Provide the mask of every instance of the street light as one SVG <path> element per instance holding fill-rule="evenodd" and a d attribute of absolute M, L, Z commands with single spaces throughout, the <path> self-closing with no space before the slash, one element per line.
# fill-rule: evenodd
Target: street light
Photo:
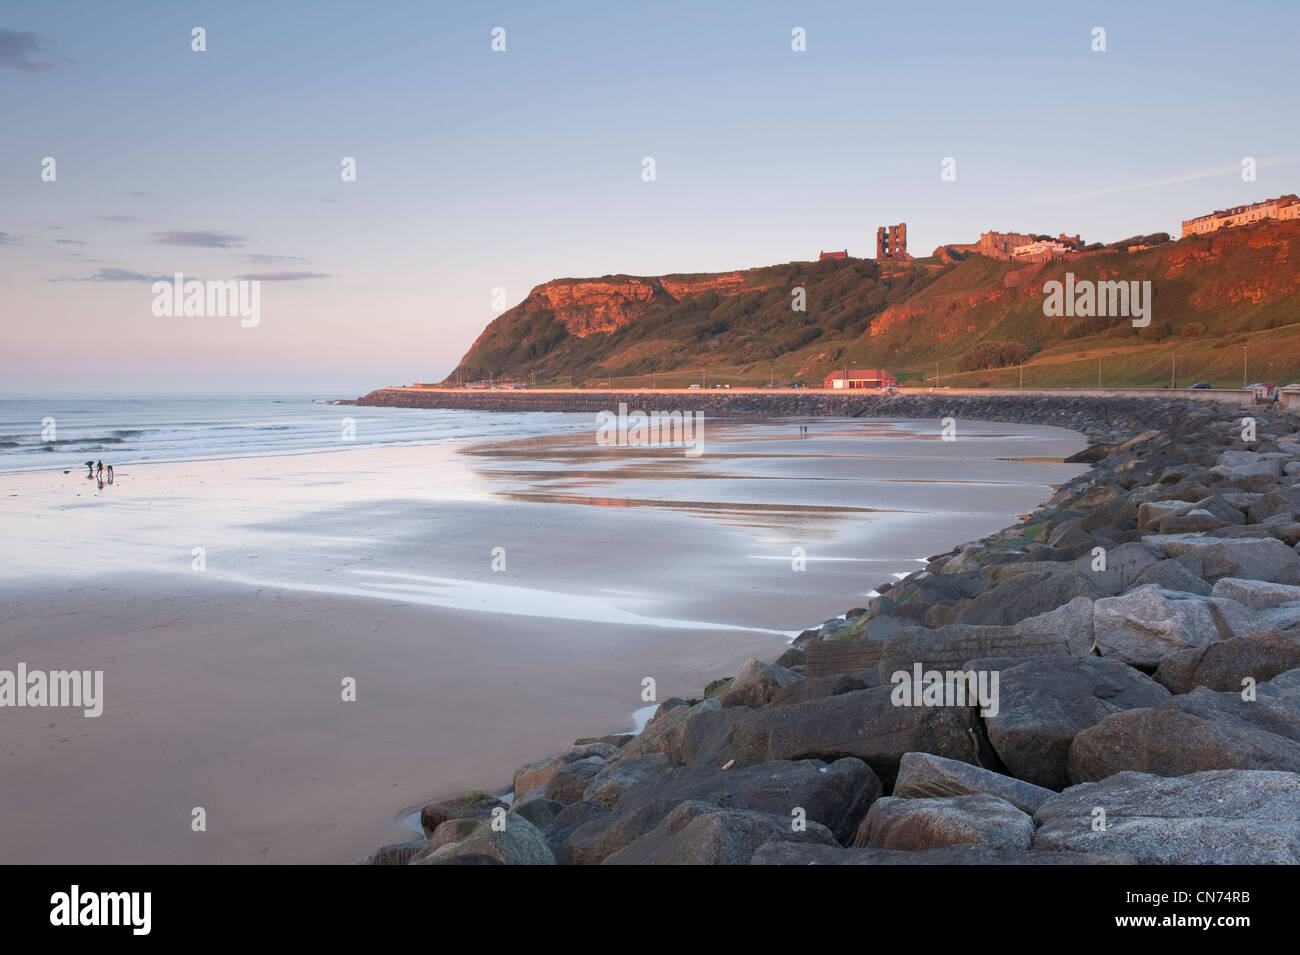
<path fill-rule="evenodd" d="M 1248 381 L 1247 362 L 1247 351 L 1248 345 L 1246 344 L 1242 344 L 1243 352 L 1243 388 L 1247 387 L 1249 383 Z"/>

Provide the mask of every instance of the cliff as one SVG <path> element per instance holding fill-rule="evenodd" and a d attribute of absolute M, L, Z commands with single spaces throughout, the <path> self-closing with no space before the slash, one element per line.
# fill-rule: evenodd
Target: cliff
<path fill-rule="evenodd" d="M 1246 344 L 1259 354 L 1258 377 L 1281 382 L 1300 377 L 1300 221 L 1270 222 L 1188 238 L 1132 252 L 1103 250 L 1040 263 L 1005 261 L 942 246 L 936 256 L 905 263 L 852 259 L 800 262 L 724 273 L 555 280 L 534 288 L 525 300 L 490 323 L 446 381 L 505 379 L 590 386 L 608 380 L 630 387 L 654 384 L 679 386 L 702 379 L 757 384 L 779 379 L 817 385 L 828 370 L 838 366 L 887 367 L 902 380 L 931 376 L 939 362 L 946 382 L 964 355 L 981 342 L 1023 342 L 1042 374 L 1036 387 L 1096 384 L 1096 357 L 1124 353 L 1130 357 L 1111 363 L 1111 385 L 1157 385 L 1170 379 L 1170 357 L 1156 358 L 1150 348 L 1178 343 L 1190 363 L 1182 366 L 1199 379 L 1240 386 L 1241 353 L 1224 346 Z M 1151 281 L 1154 307 L 1150 328 L 1134 329 L 1129 318 L 1045 318 L 1043 283 L 1062 279 L 1068 270 L 1081 280 Z M 952 384 L 1015 384 L 987 378 Z"/>

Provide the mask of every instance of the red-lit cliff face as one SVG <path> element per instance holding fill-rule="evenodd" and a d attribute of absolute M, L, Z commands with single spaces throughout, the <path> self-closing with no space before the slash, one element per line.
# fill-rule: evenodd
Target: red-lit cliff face
<path fill-rule="evenodd" d="M 517 308 L 522 312 L 548 310 L 562 323 L 568 333 L 580 338 L 594 333 L 611 332 L 645 314 L 650 306 L 663 303 L 669 298 L 679 300 L 687 296 L 713 291 L 721 295 L 730 295 L 746 289 L 746 276 L 741 271 L 698 277 L 673 276 L 657 277 L 636 277 L 624 276 L 596 279 L 557 279 L 536 287 Z"/>
<path fill-rule="evenodd" d="M 650 277 L 620 275 L 551 281 L 533 288 L 523 302 L 491 321 L 448 380 L 585 381 L 709 368 L 756 378 L 817 381 L 845 357 L 895 372 L 934 367 L 935 360 L 956 362 L 980 342 L 1022 342 L 1033 351 L 1065 347 L 1068 342 L 1134 336 L 1131 325 L 1045 316 L 1043 285 L 1072 273 L 1081 281 L 1151 282 L 1153 310 L 1150 330 L 1129 345 L 1158 344 L 1168 336 L 1218 336 L 1275 329 L 1294 323 L 1300 307 L 1300 221 L 1267 222 L 1135 251 L 1098 251 L 1045 262 L 1024 263 L 965 253 L 906 263 L 860 260 L 784 263 L 742 271 Z"/>
<path fill-rule="evenodd" d="M 1157 305 L 1156 317 L 1175 326 L 1194 320 L 1213 328 L 1228 316 L 1231 327 L 1249 328 L 1249 318 L 1232 309 L 1236 306 L 1262 306 L 1288 301 L 1300 294 L 1300 221 L 1268 221 L 1252 227 L 1231 229 L 1133 252 L 1095 252 L 1028 265 L 971 257 L 905 301 L 890 306 L 872 320 L 868 340 L 904 355 L 920 335 L 935 343 L 967 343 L 992 330 L 1010 340 L 1023 340 L 1025 331 L 1007 320 L 1021 315 L 1030 321 L 1040 320 L 1044 281 L 1063 279 L 1067 270 L 1080 279 L 1099 281 L 1151 281 Z"/>

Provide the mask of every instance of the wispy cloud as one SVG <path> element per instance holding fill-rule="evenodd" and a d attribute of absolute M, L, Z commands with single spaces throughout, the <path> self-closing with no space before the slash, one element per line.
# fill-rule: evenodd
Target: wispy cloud
<path fill-rule="evenodd" d="M 331 198 L 325 198 L 323 197 L 318 200 L 322 203 L 331 204 L 336 204 L 339 200 Z"/>
<path fill-rule="evenodd" d="M 47 48 L 45 39 L 37 34 L 0 28 L 0 66 L 31 73 L 53 69 L 56 65 L 51 61 L 36 59 L 33 55 L 45 52 Z"/>
<path fill-rule="evenodd" d="M 216 231 L 174 231 L 153 232 L 156 243 L 176 246 L 222 248 L 236 247 L 245 244 L 246 238 Z"/>
<path fill-rule="evenodd" d="M 115 268 L 101 268 L 89 276 L 81 277 L 67 276 L 59 278 L 50 278 L 46 281 L 57 282 L 115 282 L 136 283 L 173 282 L 175 276 L 158 274 L 152 275 L 130 270 Z"/>
<path fill-rule="evenodd" d="M 239 280 L 250 280 L 274 282 L 289 282 L 332 277 L 328 274 L 312 272 L 274 271 L 276 272 L 252 273 L 239 274 L 234 277 Z"/>
<path fill-rule="evenodd" d="M 136 222 L 140 221 L 139 217 L 127 215 L 111 215 L 107 216 L 97 216 L 93 217 L 94 221 L 118 223 L 123 223 Z"/>
<path fill-rule="evenodd" d="M 24 244 L 21 239 L 6 232 L 0 232 L 0 245 L 17 245 Z"/>
<path fill-rule="evenodd" d="M 128 194 L 133 197 L 151 197 L 154 195 L 148 192 L 135 190 L 131 190 Z"/>
<path fill-rule="evenodd" d="M 1229 174 L 1239 174 L 1242 168 L 1239 162 L 1234 164 L 1173 176 L 1168 178 L 1133 184 L 1103 187 L 1072 195 L 1060 197 L 1058 201 L 1070 201 L 1091 199 L 1099 197 L 1208 179 Z M 1259 158 L 1256 162 L 1256 167 L 1271 166 L 1293 161 L 1298 157 L 1292 156 Z"/>
<path fill-rule="evenodd" d="M 280 265 L 307 264 L 309 260 L 302 257 L 261 254 L 247 254 L 242 258 L 251 264 L 267 266 Z"/>
<path fill-rule="evenodd" d="M 56 244 L 71 245 L 85 245 L 84 241 L 80 240 L 60 239 L 54 240 Z"/>

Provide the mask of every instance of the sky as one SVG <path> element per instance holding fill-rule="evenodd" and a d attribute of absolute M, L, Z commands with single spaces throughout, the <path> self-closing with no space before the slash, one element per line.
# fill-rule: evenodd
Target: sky
<path fill-rule="evenodd" d="M 1296 122 L 1300 4 L 1191 2 L 914 4 L 727 2 L 570 3 L 302 2 L 4 2 L 0 7 L 0 392 L 301 391 L 348 397 L 390 384 L 442 379 L 496 314 L 550 278 L 731 270 L 812 258 L 822 249 L 873 257 L 876 226 L 906 221 L 913 255 L 992 230 L 1081 235 L 1089 242 L 1178 229 L 1182 218 L 1300 190 L 1300 134 Z M 155 315 L 153 281 L 179 273 L 201 281 L 259 281 L 258 324 L 229 317 Z M 1255 181 L 1242 179 L 1243 158 L 1255 160 Z M 355 181 L 343 181 L 344 158 L 355 160 Z M 193 50 L 195 27 L 203 28 L 206 50 Z M 494 29 L 504 29 L 504 50 L 493 50 Z M 792 49 L 799 27 L 807 49 Z"/>

